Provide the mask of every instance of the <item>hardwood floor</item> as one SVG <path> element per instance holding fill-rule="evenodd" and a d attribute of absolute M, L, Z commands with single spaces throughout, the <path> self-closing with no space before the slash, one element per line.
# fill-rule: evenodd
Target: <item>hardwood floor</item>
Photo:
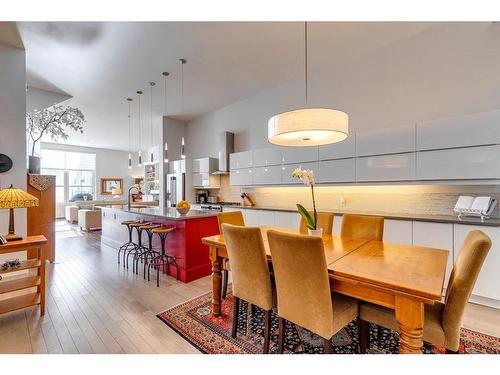
<path fill-rule="evenodd" d="M 0 353 L 197 353 L 198 351 L 157 318 L 157 313 L 211 290 L 211 278 L 207 277 L 187 284 L 177 282 L 174 278 L 162 276 L 160 287 L 156 287 L 155 281 L 147 282 L 142 277 L 124 269 L 116 264 L 116 250 L 100 244 L 100 232 L 82 233 L 62 220 L 57 222 L 56 246 L 57 263 L 47 265 L 47 313 L 41 318 L 36 307 L 0 315 Z M 500 310 L 469 304 L 463 324 L 467 328 L 500 337 Z"/>

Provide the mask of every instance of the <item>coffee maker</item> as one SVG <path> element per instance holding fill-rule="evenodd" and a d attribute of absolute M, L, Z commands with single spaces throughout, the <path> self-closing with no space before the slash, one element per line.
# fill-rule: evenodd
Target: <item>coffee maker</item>
<path fill-rule="evenodd" d="M 199 204 L 203 203 L 207 203 L 208 193 L 207 191 L 203 190 L 200 190 L 196 191 L 196 203 L 200 203 Z"/>

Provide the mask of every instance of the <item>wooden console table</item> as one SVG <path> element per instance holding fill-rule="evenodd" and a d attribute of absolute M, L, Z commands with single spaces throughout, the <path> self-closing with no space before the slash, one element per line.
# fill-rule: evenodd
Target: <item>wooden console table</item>
<path fill-rule="evenodd" d="M 4 278 L 0 282 L 0 296 L 10 293 L 37 288 L 36 291 L 31 291 L 25 294 L 12 296 L 0 300 L 0 314 L 29 307 L 35 305 L 40 305 L 40 315 L 45 315 L 45 268 L 46 256 L 45 252 L 47 240 L 43 235 L 30 236 L 18 241 L 12 241 L 0 246 L 0 254 L 5 254 L 23 251 L 27 251 L 27 260 L 22 260 L 19 268 L 3 270 L 0 267 L 0 275 Z M 14 272 L 23 271 L 28 271 L 25 276 L 9 278 L 7 275 Z M 32 271 L 36 269 L 36 273 Z"/>

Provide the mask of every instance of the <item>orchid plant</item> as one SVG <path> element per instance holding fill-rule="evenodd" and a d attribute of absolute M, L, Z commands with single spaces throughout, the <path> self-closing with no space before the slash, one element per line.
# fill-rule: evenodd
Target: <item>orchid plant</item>
<path fill-rule="evenodd" d="M 315 182 L 314 177 L 314 172 L 311 170 L 302 170 L 301 168 L 297 168 L 292 172 L 292 176 L 298 179 L 306 185 L 311 187 L 312 200 L 313 204 L 313 215 L 300 204 L 296 204 L 298 212 L 304 219 L 306 223 L 307 228 L 313 230 L 317 230 L 317 214 L 315 198 L 314 191 L 314 186 Z"/>

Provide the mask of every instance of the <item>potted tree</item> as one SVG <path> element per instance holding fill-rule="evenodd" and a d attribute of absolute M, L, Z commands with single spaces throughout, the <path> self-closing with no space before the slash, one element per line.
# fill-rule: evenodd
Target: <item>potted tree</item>
<path fill-rule="evenodd" d="M 64 107 L 61 105 L 56 105 L 42 110 L 35 110 L 26 113 L 26 123 L 27 129 L 31 142 L 31 152 L 29 158 L 29 173 L 40 174 L 40 158 L 35 155 L 35 147 L 38 141 L 40 141 L 43 135 L 47 133 L 53 141 L 63 140 L 67 140 L 70 136 L 66 133 L 66 129 L 71 129 L 83 133 L 83 124 L 85 120 L 84 116 L 78 108 L 68 106 Z"/>

